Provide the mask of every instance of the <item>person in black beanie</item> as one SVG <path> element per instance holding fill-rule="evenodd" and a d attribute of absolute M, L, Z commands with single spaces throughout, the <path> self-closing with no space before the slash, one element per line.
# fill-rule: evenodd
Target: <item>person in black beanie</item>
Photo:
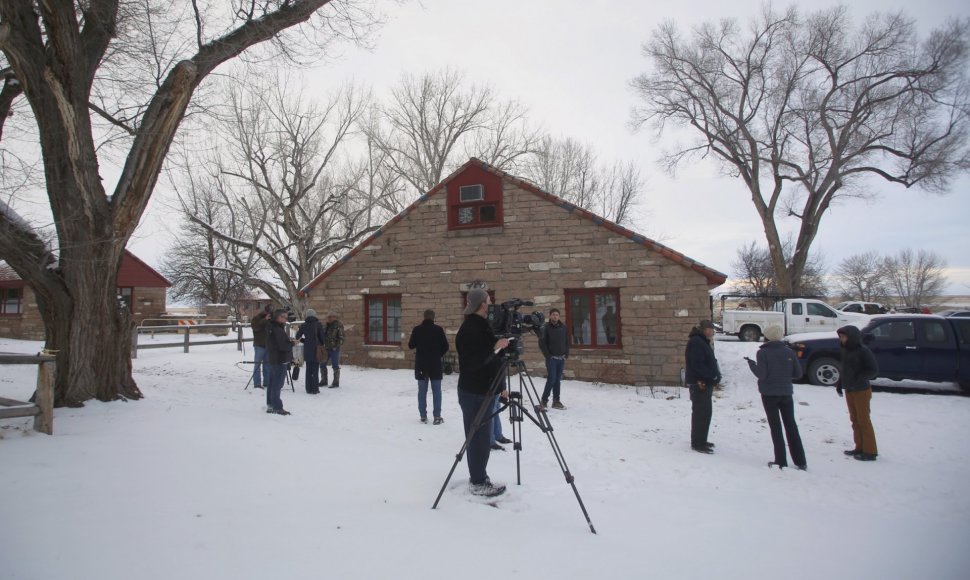
<path fill-rule="evenodd" d="M 475 288 L 468 293 L 466 307 L 464 311 L 465 319 L 456 336 L 455 343 L 459 361 L 458 398 L 462 412 L 465 434 L 468 441 L 466 456 L 470 477 L 470 490 L 472 494 L 490 497 L 504 493 L 505 485 L 493 484 L 488 477 L 486 470 L 490 452 L 489 429 L 492 422 L 486 421 L 479 425 L 474 425 L 475 418 L 487 400 L 491 403 L 488 393 L 492 382 L 501 369 L 501 359 L 497 354 L 509 345 L 509 340 L 505 338 L 497 339 L 486 317 L 490 298 L 485 289 Z"/>
<path fill-rule="evenodd" d="M 692 328 L 685 351 L 685 381 L 689 389 L 692 405 L 691 428 L 691 448 L 695 451 L 708 454 L 713 453 L 714 444 L 708 441 L 709 430 L 712 417 L 712 396 L 714 388 L 721 380 L 721 375 L 712 345 L 715 328 L 710 320 L 702 320 L 697 326 Z"/>

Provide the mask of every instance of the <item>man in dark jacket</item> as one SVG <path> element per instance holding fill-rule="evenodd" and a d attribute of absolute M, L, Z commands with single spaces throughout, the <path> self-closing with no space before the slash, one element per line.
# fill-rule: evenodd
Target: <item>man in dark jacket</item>
<path fill-rule="evenodd" d="M 456 336 L 456 348 L 459 360 L 458 398 L 462 413 L 467 444 L 466 456 L 470 477 L 470 490 L 474 495 L 497 496 L 505 491 L 505 485 L 491 483 L 486 471 L 490 450 L 488 413 L 484 414 L 480 424 L 475 425 L 475 419 L 488 401 L 489 408 L 495 393 L 489 394 L 489 388 L 503 366 L 498 353 L 509 345 L 509 340 L 505 338 L 497 339 L 486 317 L 490 297 L 484 289 L 476 288 L 468 292 L 465 319 Z"/>
<path fill-rule="evenodd" d="M 547 378 L 541 398 L 541 405 L 546 408 L 551 393 L 553 397 L 552 408 L 564 410 L 565 408 L 560 399 L 561 381 L 564 371 L 565 361 L 568 357 L 570 343 L 567 329 L 560 319 L 560 313 L 558 309 L 554 308 L 549 311 L 549 320 L 543 327 L 539 339 L 540 350 L 544 356 L 547 372 Z"/>
<path fill-rule="evenodd" d="M 709 454 L 713 453 L 714 444 L 707 440 L 712 416 L 712 396 L 715 385 L 721 381 L 721 375 L 711 342 L 716 331 L 710 320 L 702 320 L 697 327 L 692 328 L 685 351 L 685 381 L 689 389 L 692 405 L 691 428 L 691 448 L 697 452 Z"/>
<path fill-rule="evenodd" d="M 838 395 L 842 397 L 844 389 L 854 437 L 854 448 L 843 453 L 862 461 L 874 461 L 878 454 L 874 431 L 870 417 L 870 406 L 872 395 L 870 381 L 878 372 L 878 366 L 874 355 L 862 342 L 861 330 L 853 326 L 845 326 L 837 330 L 841 345 L 841 372 L 836 386 Z"/>
<path fill-rule="evenodd" d="M 768 466 L 787 467 L 787 458 L 782 430 L 783 426 L 793 461 L 797 468 L 803 470 L 807 468 L 805 453 L 795 419 L 793 396 L 793 380 L 801 376 L 801 367 L 792 350 L 782 341 L 784 334 L 781 326 L 770 326 L 763 331 L 768 342 L 760 347 L 757 354 L 757 362 L 745 357 L 751 370 L 758 379 L 758 384 L 772 439 L 774 450 L 774 460 Z"/>
<path fill-rule="evenodd" d="M 251 319 L 251 327 L 253 335 L 254 365 L 252 380 L 255 388 L 263 388 L 263 385 L 269 383 L 269 369 L 266 363 L 266 347 L 267 327 L 269 323 L 269 319 L 272 308 L 268 303 L 264 308 Z"/>
<path fill-rule="evenodd" d="M 329 311 L 326 320 L 324 331 L 325 340 L 324 345 L 328 359 L 321 364 L 322 376 L 322 381 L 324 385 L 328 381 L 326 366 L 327 360 L 331 364 L 333 371 L 333 381 L 329 388 L 336 388 L 340 386 L 340 365 L 339 363 L 341 347 L 345 340 L 344 328 L 335 311 Z"/>
<path fill-rule="evenodd" d="M 287 311 L 279 309 L 274 312 L 267 334 L 267 358 L 270 371 L 269 381 L 267 385 L 267 413 L 273 413 L 283 415 L 291 414 L 284 410 L 281 398 L 281 393 L 287 370 L 288 363 L 292 360 L 293 341 L 289 338 L 285 328 L 288 315 Z"/>
<path fill-rule="evenodd" d="M 408 345 L 409 349 L 416 349 L 415 368 L 415 377 L 418 383 L 418 407 L 421 423 L 427 423 L 427 393 L 429 380 L 431 384 L 433 403 L 433 421 L 436 426 L 443 423 L 441 412 L 441 403 L 442 357 L 450 348 L 443 328 L 434 323 L 435 317 L 434 310 L 429 309 L 424 311 L 424 318 L 421 324 L 413 328 Z"/>
<path fill-rule="evenodd" d="M 313 309 L 306 309 L 305 314 L 305 321 L 300 326 L 295 336 L 297 340 L 301 340 L 304 345 L 304 358 L 307 369 L 305 377 L 305 389 L 308 394 L 319 394 L 319 377 L 320 363 L 326 361 L 320 361 L 318 357 L 318 346 L 322 347 L 325 338 L 323 328 Z M 326 366 L 323 371 L 326 372 Z"/>

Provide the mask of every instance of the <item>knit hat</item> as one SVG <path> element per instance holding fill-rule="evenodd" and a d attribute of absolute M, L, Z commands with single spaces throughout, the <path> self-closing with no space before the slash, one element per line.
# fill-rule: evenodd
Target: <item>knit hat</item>
<path fill-rule="evenodd" d="M 481 304 L 487 301 L 489 297 L 487 291 L 481 288 L 474 288 L 467 294 L 467 304 L 463 312 L 464 315 L 469 315 L 474 313 L 480 308 Z"/>
<path fill-rule="evenodd" d="M 763 333 L 766 339 L 770 341 L 781 341 L 784 337 L 784 331 L 780 326 L 774 325 L 766 328 Z"/>
<path fill-rule="evenodd" d="M 314 309 L 306 309 L 305 314 L 305 318 L 314 317 L 318 316 L 317 315 Z"/>
<path fill-rule="evenodd" d="M 715 329 L 715 327 L 711 321 L 709 320 L 701 320 L 698 325 L 698 329 L 702 330 L 710 328 L 711 329 Z"/>

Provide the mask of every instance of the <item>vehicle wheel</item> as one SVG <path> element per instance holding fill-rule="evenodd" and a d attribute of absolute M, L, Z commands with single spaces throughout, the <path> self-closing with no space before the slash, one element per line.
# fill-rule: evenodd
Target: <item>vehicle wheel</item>
<path fill-rule="evenodd" d="M 827 386 L 835 386 L 839 381 L 841 370 L 841 366 L 840 362 L 832 358 L 821 358 L 812 362 L 809 366 L 807 376 L 810 383 L 814 385 Z"/>
<path fill-rule="evenodd" d="M 761 336 L 761 333 L 757 326 L 748 325 L 742 327 L 738 335 L 740 340 L 746 342 L 754 342 L 760 340 Z"/>
<path fill-rule="evenodd" d="M 970 380 L 962 380 L 958 382 L 960 389 L 966 393 L 970 393 Z"/>

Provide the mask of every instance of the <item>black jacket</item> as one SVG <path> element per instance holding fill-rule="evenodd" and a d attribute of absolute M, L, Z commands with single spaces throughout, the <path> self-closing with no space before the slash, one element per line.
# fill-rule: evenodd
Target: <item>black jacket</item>
<path fill-rule="evenodd" d="M 467 315 L 455 338 L 455 342 L 459 360 L 459 370 L 458 389 L 465 392 L 482 395 L 487 395 L 493 379 L 501 369 L 501 359 L 493 351 L 495 344 L 497 340 L 488 321 L 484 318 L 476 314 Z"/>
<path fill-rule="evenodd" d="M 539 339 L 539 347 L 544 357 L 548 358 L 551 356 L 568 357 L 570 344 L 569 335 L 565 325 L 561 322 L 555 324 L 549 322 L 543 326 Z"/>
<path fill-rule="evenodd" d="M 839 381 L 839 386 L 848 391 L 852 392 L 863 391 L 870 388 L 870 379 L 874 378 L 878 372 L 878 366 L 874 355 L 862 342 L 862 335 L 860 330 L 853 326 L 845 326 L 837 330 L 838 334 L 846 336 L 846 341 L 841 350 L 841 369 Z"/>
<path fill-rule="evenodd" d="M 293 345 L 289 338 L 283 325 L 275 321 L 271 321 L 268 326 L 267 335 L 267 362 L 270 364 L 286 363 L 292 360 L 292 355 Z"/>
<path fill-rule="evenodd" d="M 253 333 L 253 346 L 266 347 L 267 330 L 269 325 L 269 314 L 262 312 L 251 318 L 251 326 Z"/>
<path fill-rule="evenodd" d="M 443 328 L 437 325 L 431 320 L 424 320 L 421 324 L 413 328 L 408 345 L 409 349 L 416 349 L 415 369 L 415 378 L 419 380 L 429 378 L 435 380 L 442 380 L 442 357 L 450 348 Z"/>
<path fill-rule="evenodd" d="M 687 385 L 696 385 L 698 380 L 703 381 L 708 384 L 714 384 L 720 381 L 721 375 L 712 345 L 708 339 L 699 328 L 693 327 L 690 333 L 685 352 L 685 377 Z"/>
<path fill-rule="evenodd" d="M 302 338 L 304 345 L 304 360 L 311 363 L 317 362 L 316 349 L 318 345 L 322 345 L 325 339 L 324 330 L 318 318 L 314 316 L 309 316 L 299 328 L 295 336 L 298 340 Z"/>
<path fill-rule="evenodd" d="M 764 395 L 773 396 L 793 395 L 793 380 L 801 377 L 801 367 L 792 350 L 783 341 L 770 341 L 761 346 L 757 354 L 757 362 L 748 360 L 749 367 L 758 379 L 759 392 Z"/>

